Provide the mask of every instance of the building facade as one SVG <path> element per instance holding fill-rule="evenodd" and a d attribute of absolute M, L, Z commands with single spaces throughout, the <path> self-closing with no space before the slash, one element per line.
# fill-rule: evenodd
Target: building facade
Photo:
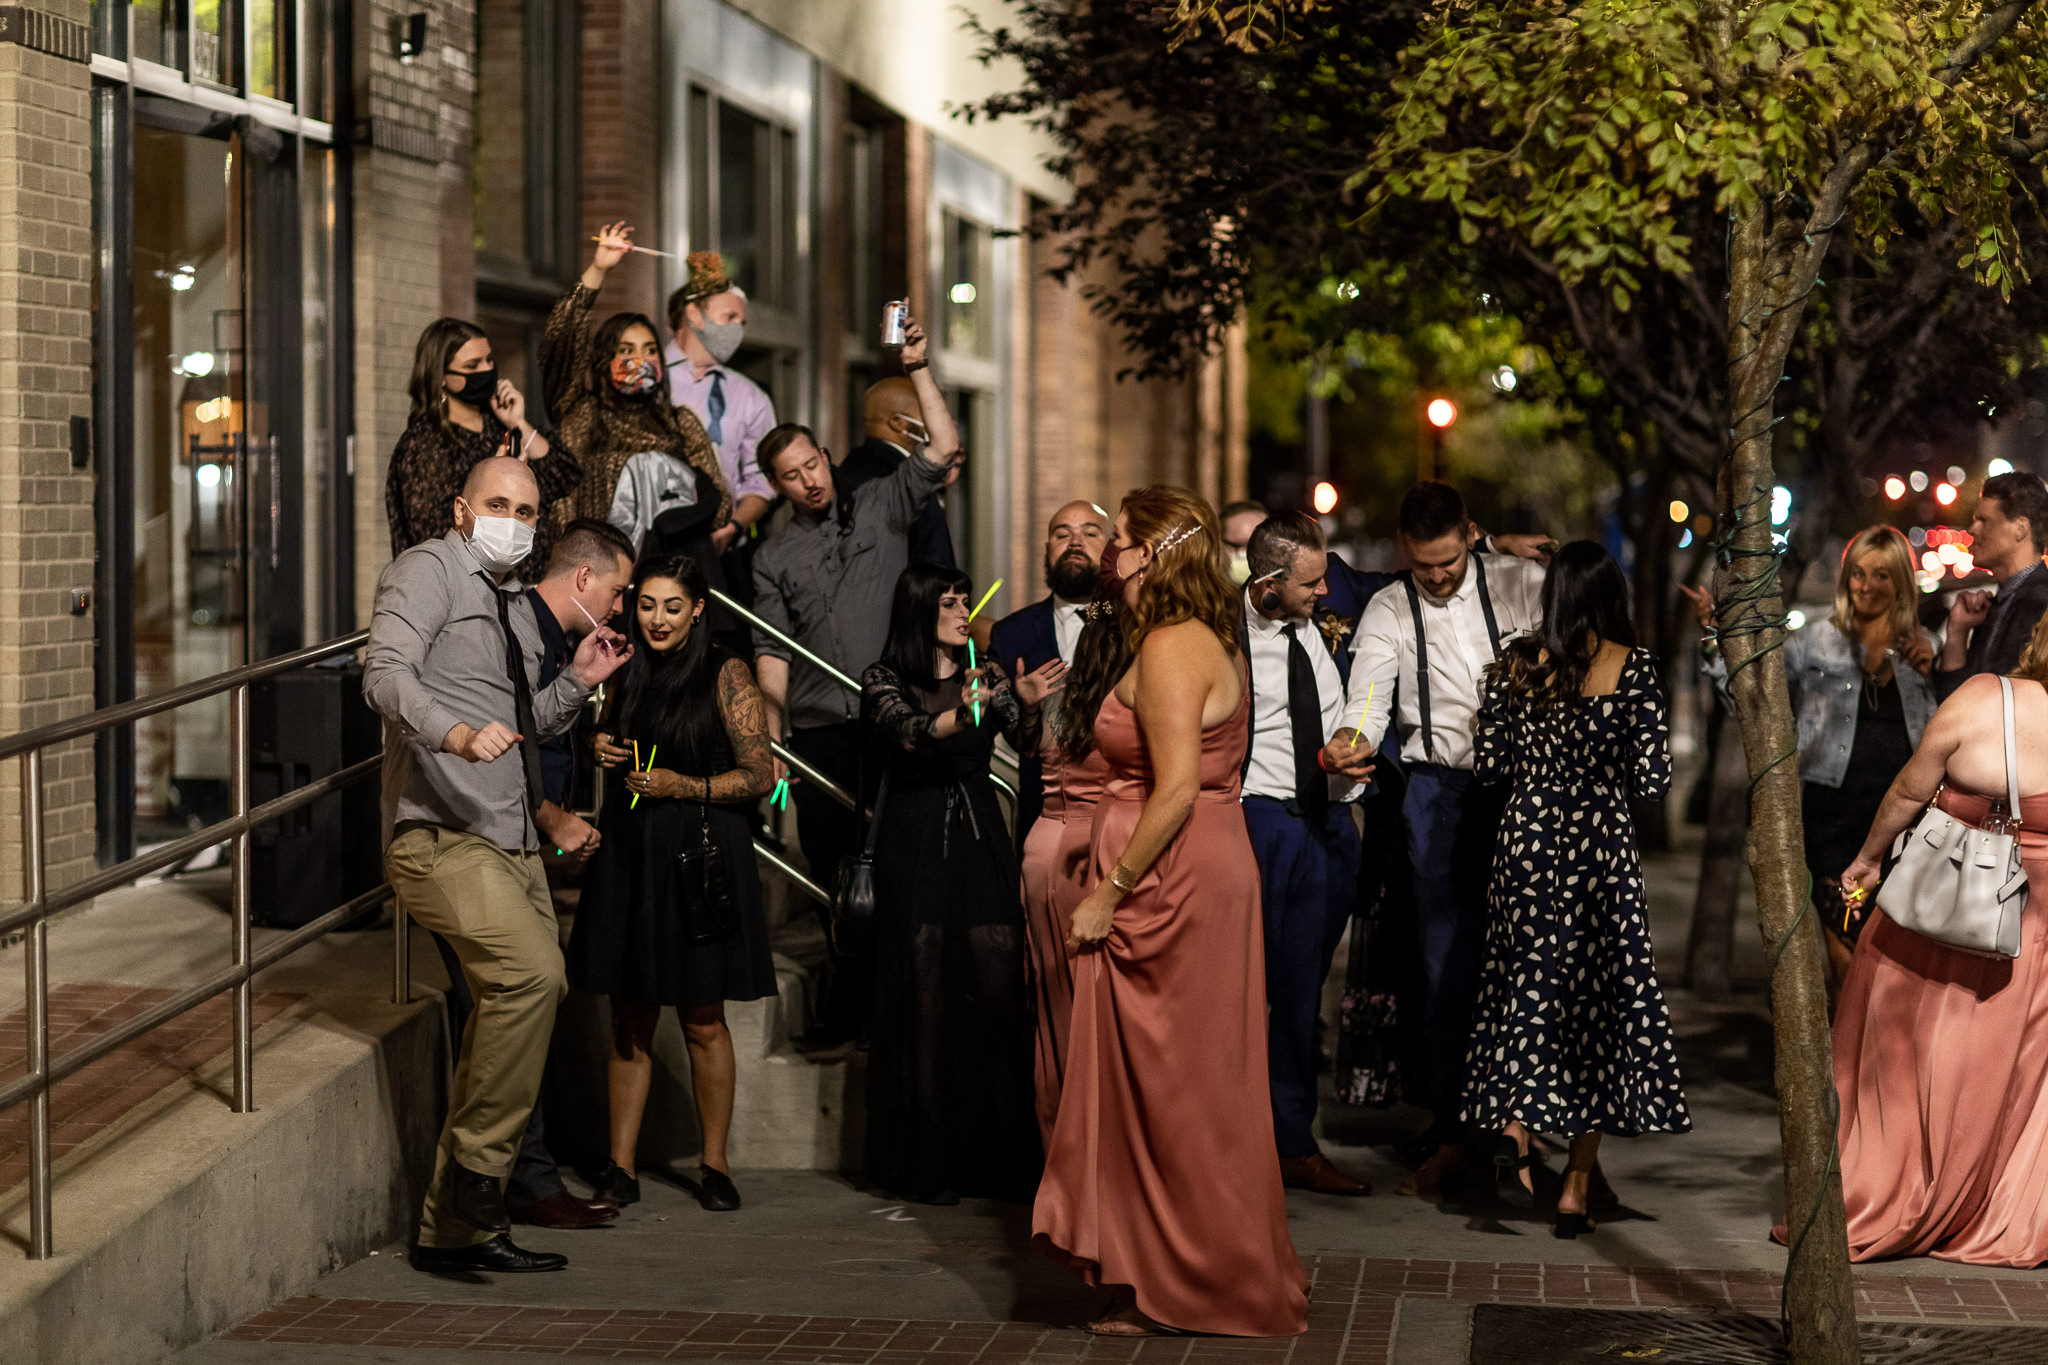
<path fill-rule="evenodd" d="M 861 394 L 894 363 L 877 343 L 882 302 L 906 296 L 936 340 L 935 366 L 962 423 L 971 463 L 947 501 L 957 546 L 978 581 L 1006 580 L 997 610 L 1038 594 L 1040 526 L 1059 502 L 1169 480 L 1226 499 L 1244 488 L 1243 360 L 1235 348 L 1184 383 L 1124 383 L 1121 346 L 1074 289 L 1046 278 L 1054 247 L 1027 230 L 1063 193 L 1030 129 L 959 120 L 951 112 L 1015 77 L 980 66 L 954 0 L 44 0 L 0 12 L 0 454 L 0 733 L 161 690 L 356 628 L 391 550 L 383 503 L 385 459 L 406 423 L 414 340 L 437 315 L 475 317 L 490 333 L 501 369 L 539 402 L 536 344 L 548 307 L 581 271 L 596 224 L 623 218 L 674 259 L 636 255 L 608 282 L 606 303 L 659 317 L 688 250 L 720 249 L 752 300 L 747 345 L 734 362 L 835 451 L 858 442 Z M 63 881 L 226 810 L 226 707 L 199 704 L 51 758 L 45 780 L 55 878 Z M 0 823 L 16 829 L 20 792 L 0 773 Z M 1002 0 L 967 6 L 998 22 Z"/>

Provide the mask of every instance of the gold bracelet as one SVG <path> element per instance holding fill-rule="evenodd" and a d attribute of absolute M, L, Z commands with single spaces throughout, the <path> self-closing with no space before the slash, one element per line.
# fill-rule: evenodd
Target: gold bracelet
<path fill-rule="evenodd" d="M 1120 861 L 1113 868 L 1109 879 L 1112 885 L 1122 893 L 1127 895 L 1134 890 L 1142 874 L 1133 871 Z"/>

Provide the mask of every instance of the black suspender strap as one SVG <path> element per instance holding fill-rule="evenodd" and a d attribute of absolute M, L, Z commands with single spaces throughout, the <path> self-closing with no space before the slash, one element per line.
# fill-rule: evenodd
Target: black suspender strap
<path fill-rule="evenodd" d="M 1416 697 L 1420 730 L 1422 734 L 1427 760 L 1435 762 L 1431 721 L 1430 689 L 1426 637 L 1419 595 L 1411 575 L 1403 581 L 1413 616 L 1418 687 Z"/>
<path fill-rule="evenodd" d="M 1469 559 L 1477 575 L 1477 590 L 1488 634 L 1493 657 L 1497 658 L 1501 651 L 1500 634 L 1488 591 L 1482 555 L 1474 554 Z"/>
<path fill-rule="evenodd" d="M 1411 575 L 1403 580 L 1409 601 L 1414 628 L 1417 671 L 1417 712 L 1427 760 L 1435 762 L 1431 720 L 1430 689 L 1425 626 L 1419 595 Z M 1488 590 L 1482 556 L 1475 554 L 1470 557 L 1470 564 L 1477 577 L 1477 591 L 1493 655 L 1497 658 L 1501 650 L 1500 633 Z"/>

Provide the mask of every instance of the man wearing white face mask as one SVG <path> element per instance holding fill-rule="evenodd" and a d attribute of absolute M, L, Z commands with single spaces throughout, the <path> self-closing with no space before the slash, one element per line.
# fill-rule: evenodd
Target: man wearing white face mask
<path fill-rule="evenodd" d="M 712 442 L 734 501 L 731 526 L 714 531 L 712 541 L 721 554 L 731 548 L 770 508 L 776 493 L 755 459 L 758 442 L 777 423 L 771 398 L 752 380 L 727 366 L 744 339 L 748 306 L 746 292 L 728 276 L 720 254 L 702 250 L 688 255 L 689 280 L 670 295 L 666 315 L 673 334 L 665 354 L 673 403 L 696 412 Z M 728 572 L 728 585 L 745 583 L 747 574 Z"/>
<path fill-rule="evenodd" d="M 413 1252 L 413 1264 L 426 1271 L 534 1271 L 559 1269 L 566 1258 L 523 1250 L 511 1242 L 503 1190 L 538 1091 L 557 1005 L 566 988 L 559 935 L 543 864 L 544 838 L 536 820 L 545 792 L 539 740 L 569 727 L 583 701 L 631 652 L 622 638 L 602 627 L 585 636 L 550 686 L 535 689 L 543 648 L 540 630 L 512 570 L 530 551 L 540 508 L 536 478 L 519 460 L 495 456 L 476 463 L 454 504 L 454 531 L 399 554 L 379 578 L 364 669 L 364 696 L 386 722 L 383 809 L 387 831 L 386 872 L 404 912 L 452 944 L 475 1004 L 462 1038 L 459 1065 Z"/>
<path fill-rule="evenodd" d="M 849 496 L 864 483 L 890 475 L 914 450 L 921 454 L 929 444 L 929 435 L 922 420 L 916 390 L 908 378 L 887 378 L 870 387 L 865 397 L 863 412 L 863 442 L 846 455 L 835 473 L 840 492 Z M 909 564 L 928 563 L 950 568 L 957 566 L 946 516 L 943 491 L 926 506 L 909 532 Z M 947 488 L 959 478 L 959 466 L 948 472 Z"/>

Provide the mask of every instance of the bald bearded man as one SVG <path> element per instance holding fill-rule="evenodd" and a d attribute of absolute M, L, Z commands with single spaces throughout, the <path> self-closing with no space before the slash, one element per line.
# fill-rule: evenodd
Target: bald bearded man
<path fill-rule="evenodd" d="M 930 438 L 922 420 L 915 388 L 907 377 L 891 377 L 870 386 L 865 396 L 863 414 L 863 442 L 846 455 L 838 467 L 835 478 L 842 494 L 847 495 L 866 482 L 890 475 L 914 449 L 921 453 Z M 923 510 L 909 532 L 909 562 L 957 567 L 941 491 Z M 947 476 L 947 488 L 958 479 L 958 465 Z"/>

